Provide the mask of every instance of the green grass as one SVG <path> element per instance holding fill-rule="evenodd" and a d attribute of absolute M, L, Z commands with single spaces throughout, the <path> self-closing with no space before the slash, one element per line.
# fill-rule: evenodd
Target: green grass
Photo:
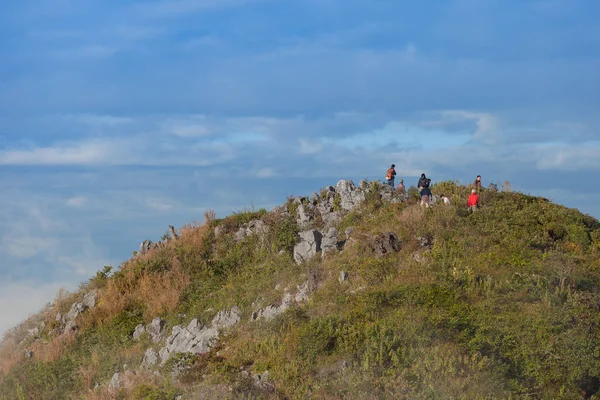
<path fill-rule="evenodd" d="M 500 399 L 504 398 L 559 399 L 600 398 L 600 224 L 595 219 L 542 198 L 511 192 L 481 191 L 481 210 L 472 214 L 464 212 L 469 189 L 454 182 L 441 182 L 432 187 L 433 194 L 447 194 L 454 206 L 423 209 L 413 203 L 387 204 L 371 194 L 361 208 L 346 215 L 337 228 L 355 227 L 356 244 L 333 256 L 298 267 L 290 257 L 298 229 L 294 218 L 281 213 L 244 211 L 213 223 L 204 236 L 202 249 L 177 243 L 132 268 L 162 274 L 175 259 L 193 278 L 183 291 L 177 309 L 165 316 L 170 325 L 188 322 L 192 317 L 208 323 L 217 311 L 237 305 L 242 311 L 242 322 L 223 338 L 219 349 L 204 356 L 184 359 L 190 368 L 179 386 L 142 384 L 125 395 L 129 398 L 168 399 L 197 385 L 226 384 L 238 398 L 331 398 Z M 81 386 L 72 374 L 96 351 L 107 355 L 98 363 L 97 379 L 108 380 L 133 344 L 129 335 L 143 319 L 143 305 L 132 304 L 123 312 L 81 333 L 60 359 L 46 364 L 34 359 L 17 364 L 0 382 L 0 399 L 31 398 L 46 392 L 49 399 L 74 397 Z M 308 302 L 294 306 L 270 322 L 247 322 L 255 308 L 279 302 L 286 287 L 292 290 L 310 276 L 317 276 L 319 286 Z M 369 250 L 367 236 L 393 231 L 401 241 L 400 252 L 376 259 Z M 269 229 L 263 237 L 251 236 L 237 243 L 232 235 L 242 224 L 261 218 Z M 258 389 L 239 373 L 241 369 L 255 373 L 268 371 L 273 390 Z M 107 281 L 124 279 L 121 271 L 109 276 L 108 272 L 94 278 L 94 285 L 101 288 Z M 423 249 L 417 237 L 431 238 L 432 246 Z M 350 273 L 348 282 L 337 281 L 341 269 Z M 216 238 L 213 228 L 221 224 L 223 232 Z M 295 203 L 288 201 L 286 210 L 295 212 Z"/>

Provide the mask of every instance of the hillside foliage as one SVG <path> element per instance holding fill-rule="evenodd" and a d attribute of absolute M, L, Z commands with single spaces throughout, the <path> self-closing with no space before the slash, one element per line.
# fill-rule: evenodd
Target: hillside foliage
<path fill-rule="evenodd" d="M 470 214 L 465 208 L 469 188 L 456 182 L 438 182 L 431 191 L 446 194 L 453 204 L 421 208 L 413 198 L 393 204 L 370 195 L 362 206 L 345 215 L 337 229 L 355 228 L 343 251 L 297 266 L 291 255 L 299 231 L 293 199 L 277 210 L 243 211 L 224 218 L 182 227 L 179 238 L 147 253 L 134 256 L 114 271 L 106 267 L 73 294 L 60 293 L 52 306 L 8 333 L 0 348 L 0 399 L 165 399 L 186 398 L 453 399 L 600 399 L 600 223 L 595 219 L 542 198 L 509 191 L 481 191 L 481 209 Z M 218 311 L 235 306 L 242 311 L 242 322 L 220 338 L 219 345 L 206 354 L 182 357 L 153 371 L 139 370 L 129 386 L 112 395 L 105 386 L 115 372 L 139 366 L 146 348 L 155 345 L 146 338 L 136 342 L 131 338 L 135 327 L 160 315 L 170 327 L 195 319 L 208 324 Z M 296 304 L 271 321 L 250 321 L 256 307 L 279 303 L 285 290 L 309 279 L 317 282 L 308 302 Z M 99 305 L 81 316 L 77 333 L 58 334 L 55 316 L 92 288 L 99 291 Z M 400 251 L 377 257 L 368 246 L 370 236 L 393 231 L 400 241 Z M 264 221 L 267 233 L 236 240 L 234 234 L 241 225 L 257 219 Z M 36 339 L 26 336 L 27 328 L 43 321 L 45 327 Z M 171 373 L 174 363 L 187 367 L 175 378 Z M 268 380 L 257 386 L 255 377 L 268 371 Z M 339 280 L 341 270 L 348 273 L 348 281 Z"/>

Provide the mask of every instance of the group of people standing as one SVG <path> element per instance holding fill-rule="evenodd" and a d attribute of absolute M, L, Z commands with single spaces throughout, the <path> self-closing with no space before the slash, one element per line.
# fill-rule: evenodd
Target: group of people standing
<path fill-rule="evenodd" d="M 423 173 L 419 179 L 417 186 L 419 190 L 420 198 L 420 205 L 427 208 L 431 205 L 432 193 L 430 189 L 431 179 L 426 177 L 427 176 Z M 472 190 L 467 202 L 467 206 L 470 212 L 476 210 L 479 206 L 479 196 L 478 194 L 481 189 L 481 176 L 478 174 L 473 184 L 474 188 Z M 392 164 L 390 168 L 387 170 L 385 178 L 387 184 L 401 193 L 406 193 L 406 188 L 402 178 L 397 187 L 395 187 L 395 178 L 397 174 L 395 170 L 395 164 Z M 449 198 L 441 193 L 440 198 L 444 205 L 450 205 L 451 203 Z"/>

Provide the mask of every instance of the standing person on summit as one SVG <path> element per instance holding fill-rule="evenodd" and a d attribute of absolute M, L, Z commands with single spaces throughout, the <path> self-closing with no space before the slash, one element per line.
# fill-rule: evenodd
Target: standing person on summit
<path fill-rule="evenodd" d="M 477 191 L 480 191 L 482 186 L 481 177 L 481 175 L 477 175 L 476 180 L 474 182 L 474 186 Z"/>
<path fill-rule="evenodd" d="M 479 197 L 477 193 L 476 189 L 472 189 L 471 193 L 468 198 L 468 204 L 467 202 L 468 210 L 471 212 L 476 211 L 479 205 Z"/>
<path fill-rule="evenodd" d="M 425 174 L 423 173 L 422 173 L 417 186 L 419 188 L 429 188 L 431 180 L 432 179 L 427 178 Z"/>
<path fill-rule="evenodd" d="M 394 188 L 394 181 L 396 174 L 395 168 L 395 164 L 392 164 L 390 168 L 387 170 L 385 178 L 386 179 L 386 183 L 392 187 L 393 190 Z"/>

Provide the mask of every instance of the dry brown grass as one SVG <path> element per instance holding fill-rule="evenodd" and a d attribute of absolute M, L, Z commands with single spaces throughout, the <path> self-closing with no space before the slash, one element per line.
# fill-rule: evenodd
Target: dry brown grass
<path fill-rule="evenodd" d="M 46 363 L 54 361 L 60 358 L 61 354 L 70 347 L 75 340 L 76 337 L 74 333 L 69 333 L 58 336 L 49 342 L 43 342 L 39 341 L 31 345 L 31 349 L 35 358 Z"/>
<path fill-rule="evenodd" d="M 158 315 L 172 311 L 178 306 L 181 295 L 190 282 L 190 275 L 182 268 L 180 255 L 183 254 L 187 257 L 195 257 L 203 251 L 206 226 L 197 224 L 189 224 L 180 229 L 180 237 L 176 240 L 167 242 L 160 248 L 152 250 L 145 254 L 136 256 L 124 264 L 121 269 L 122 275 L 117 279 L 109 279 L 105 287 L 99 293 L 99 302 L 97 307 L 81 317 L 80 325 L 82 329 L 101 323 L 120 313 L 133 303 L 145 305 L 144 313 L 145 319 L 152 319 Z M 138 266 L 143 265 L 159 256 L 165 259 L 167 266 L 166 270 L 159 272 L 146 271 Z"/>
<path fill-rule="evenodd" d="M 0 346 L 0 374 L 4 376 L 11 370 L 13 366 L 19 363 L 24 357 L 23 352 L 17 349 L 17 341 L 13 338 L 6 338 Z"/>

